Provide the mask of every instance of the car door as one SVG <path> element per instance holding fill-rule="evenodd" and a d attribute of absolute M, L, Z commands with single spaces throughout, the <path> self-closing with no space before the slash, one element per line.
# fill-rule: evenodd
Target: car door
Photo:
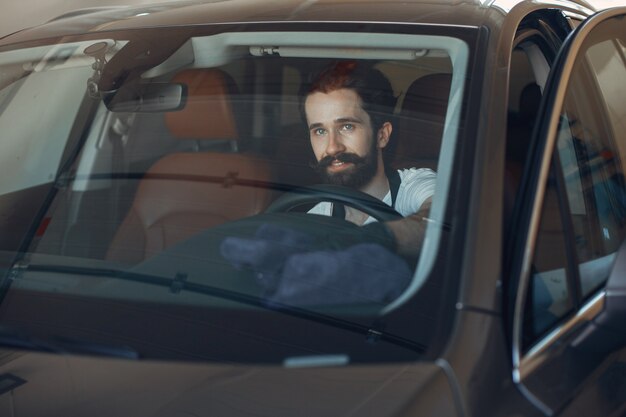
<path fill-rule="evenodd" d="M 526 168 L 520 199 L 515 216 L 511 276 L 519 278 L 510 287 L 510 317 L 513 377 L 520 391 L 546 415 L 583 416 L 621 416 L 626 410 L 626 193 L 625 185 L 626 147 L 626 8 L 617 8 L 597 14 L 578 27 L 564 44 L 552 69 L 542 100 L 530 163 Z"/>

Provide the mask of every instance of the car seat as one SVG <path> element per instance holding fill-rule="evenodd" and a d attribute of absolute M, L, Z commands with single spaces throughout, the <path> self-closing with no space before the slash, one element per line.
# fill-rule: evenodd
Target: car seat
<path fill-rule="evenodd" d="M 397 169 L 414 167 L 419 168 L 425 167 L 435 169 L 438 161 L 450 91 L 451 74 L 438 73 L 423 76 L 414 81 L 406 91 L 397 120 L 395 132 L 395 143 L 390 150 L 392 166 Z"/>
<path fill-rule="evenodd" d="M 194 141 L 198 143 L 230 143 L 224 151 L 201 151 L 204 146 L 199 146 L 196 152 L 182 151 L 169 154 L 156 161 L 148 170 L 140 181 L 133 201 L 129 211 L 115 235 L 109 248 L 106 259 L 126 263 L 137 263 L 202 230 L 222 223 L 262 212 L 271 202 L 273 195 L 268 186 L 271 182 L 270 168 L 265 160 L 258 155 L 238 153 L 239 131 L 234 110 L 229 77 L 223 71 L 215 69 L 188 69 L 176 75 L 171 81 L 187 85 L 187 103 L 181 111 L 165 113 L 165 123 L 172 136 L 181 141 Z"/>

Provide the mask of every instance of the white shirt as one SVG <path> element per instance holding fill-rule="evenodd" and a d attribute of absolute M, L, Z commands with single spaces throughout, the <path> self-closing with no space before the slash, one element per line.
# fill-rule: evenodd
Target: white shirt
<path fill-rule="evenodd" d="M 412 168 L 408 169 L 398 170 L 401 182 L 397 194 L 394 208 L 404 217 L 408 216 L 417 212 L 426 200 L 434 195 L 436 179 L 436 173 L 430 169 L 426 168 Z M 332 203 L 328 202 L 321 202 L 314 206 L 308 213 L 330 216 L 332 215 Z M 389 191 L 382 200 L 385 204 L 392 206 L 391 192 Z M 370 216 L 366 219 L 365 224 L 377 221 Z"/>

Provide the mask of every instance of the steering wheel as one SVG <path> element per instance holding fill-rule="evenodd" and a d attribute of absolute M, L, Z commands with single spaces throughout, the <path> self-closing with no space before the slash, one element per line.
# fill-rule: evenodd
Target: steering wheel
<path fill-rule="evenodd" d="M 301 205 L 326 201 L 328 202 L 344 204 L 354 208 L 380 221 L 389 221 L 403 218 L 403 216 L 394 209 L 376 198 L 356 189 L 338 185 L 321 184 L 304 187 L 285 193 L 276 200 L 266 209 L 265 213 L 271 213 L 288 212 Z"/>

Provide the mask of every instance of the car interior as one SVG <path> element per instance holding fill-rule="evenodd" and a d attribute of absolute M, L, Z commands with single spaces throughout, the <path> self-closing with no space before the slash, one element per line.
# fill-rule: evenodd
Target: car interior
<path fill-rule="evenodd" d="M 335 60 L 326 58 L 311 59 L 267 56 L 263 57 L 247 57 L 215 67 L 198 67 L 192 64 L 160 75 L 153 80 L 183 85 L 186 92 L 185 104 L 181 110 L 153 112 L 112 112 L 100 103 L 94 111 L 105 119 L 100 135 L 88 137 L 72 166 L 76 179 L 86 179 L 63 189 L 44 218 L 46 231 L 36 238 L 37 252 L 110 261 L 128 265 L 137 264 L 201 231 L 227 222 L 261 213 L 282 193 L 321 182 L 311 167 L 313 157 L 299 103 L 300 90 L 308 77 Z M 452 80 L 451 60 L 444 51 L 433 51 L 410 61 L 370 59 L 360 61 L 359 65 L 371 65 L 381 70 L 390 80 L 398 99 L 393 114 L 395 136 L 385 154 L 386 162 L 397 169 L 415 167 L 437 168 Z"/>
<path fill-rule="evenodd" d="M 8 105 L 0 114 L 0 128 L 12 129 L 10 136 L 21 152 L 11 153 L 31 163 L 8 165 L 26 185 L 11 191 L 0 180 L 0 195 L 24 199 L 25 190 L 36 190 L 27 205 L 39 211 L 20 218 L 23 240 L 6 249 L 14 265 L 28 265 L 21 279 L 12 284 L 5 314 L 23 323 L 32 304 L 45 317 L 32 324 L 34 333 L 48 334 L 63 325 L 72 337 L 92 339 L 93 320 L 107 329 L 104 333 L 125 339 L 144 329 L 144 319 L 171 323 L 171 327 L 136 347 L 140 352 L 155 356 L 183 355 L 166 347 L 176 345 L 205 357 L 209 338 L 200 342 L 185 337 L 169 338 L 181 328 L 173 317 L 184 317 L 198 329 L 187 334 L 204 334 L 207 324 L 215 335 L 232 325 L 256 326 L 251 333 L 284 328 L 302 329 L 302 316 L 333 340 L 343 327 L 324 324 L 320 314 L 348 318 L 344 323 L 357 330 L 349 339 L 367 357 L 359 333 L 373 317 L 396 314 L 391 333 L 401 334 L 409 323 L 403 318 L 410 308 L 418 311 L 411 324 L 426 329 L 406 348 L 391 342 L 385 349 L 400 350 L 400 357 L 415 356 L 434 332 L 431 313 L 440 293 L 439 283 L 425 286 L 439 252 L 459 128 L 462 124 L 470 55 L 468 44 L 457 37 L 358 33 L 348 37 L 322 31 L 316 47 L 311 47 L 309 33 L 297 33 L 291 38 L 280 32 L 254 33 L 241 32 L 203 35 L 163 40 L 163 45 L 151 39 L 96 39 L 19 51 L 8 59 L 15 68 L 37 68 L 0 91 L 0 105 Z M 312 165 L 314 156 L 301 108 L 301 96 L 311 77 L 344 58 L 380 71 L 389 79 L 397 103 L 386 111 L 394 125 L 392 141 L 384 152 L 385 163 L 394 168 L 429 168 L 437 173 L 437 184 L 421 257 L 411 265 L 383 246 L 371 244 L 356 225 L 341 218 L 307 214 L 312 202 L 277 212 L 270 211 L 284 195 L 311 193 L 314 203 L 330 197 L 317 194 L 320 180 Z M 356 232 L 350 247 L 370 243 L 368 258 L 349 261 L 361 269 L 357 276 L 369 278 L 375 271 L 394 292 L 391 296 L 346 299 L 355 292 L 339 290 L 333 303 L 319 295 L 340 281 L 330 273 L 327 286 L 313 284 L 313 298 L 304 305 L 290 299 L 283 304 L 290 314 L 274 313 L 262 271 L 234 263 L 221 252 L 225 238 L 252 238 L 267 224 L 316 240 L 308 252 L 348 253 L 331 245 L 331 238 L 338 231 Z M 11 124 L 12 106 L 37 110 L 47 123 Z M 256 348 L 244 349 L 219 353 L 224 357 L 258 357 Z M 269 357 L 280 361 L 291 349 L 278 350 L 255 342 Z M 109 303 L 120 305 L 121 320 L 108 318 Z M 404 275 L 395 288 L 388 276 L 393 267 Z M 75 306 L 85 317 L 72 317 L 69 328 L 63 318 Z M 212 326 L 214 310 L 224 324 Z M 388 257 L 383 269 L 377 261 L 381 253 Z M 306 271 L 304 282 L 319 276 Z M 302 345 L 325 345 L 322 339 Z M 421 301 L 408 303 L 417 293 Z"/>

